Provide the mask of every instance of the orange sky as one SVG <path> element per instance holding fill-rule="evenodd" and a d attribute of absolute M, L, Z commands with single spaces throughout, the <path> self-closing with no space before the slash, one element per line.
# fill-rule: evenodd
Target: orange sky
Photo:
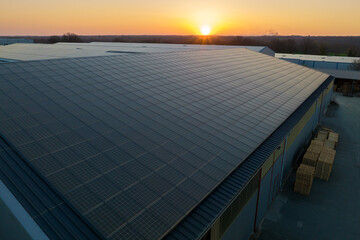
<path fill-rule="evenodd" d="M 360 0 L 264 0 L 224 0 L 220 1 L 210 0 L 181 0 L 48 0 L 9 0 L 2 3 L 0 9 L 0 35 L 58 35 L 68 32 L 73 32 L 81 35 L 86 34 L 90 35 L 101 34 L 179 34 L 184 35 L 199 34 L 200 27 L 205 24 L 211 26 L 213 34 L 224 35 L 261 35 L 275 33 L 282 35 L 360 35 Z"/>

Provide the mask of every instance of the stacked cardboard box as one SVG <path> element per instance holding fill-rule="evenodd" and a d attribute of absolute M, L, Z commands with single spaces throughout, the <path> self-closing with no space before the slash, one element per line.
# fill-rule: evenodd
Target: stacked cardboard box
<path fill-rule="evenodd" d="M 323 130 L 320 130 L 318 133 L 317 138 L 316 136 L 315 140 L 320 141 L 325 141 L 328 137 L 328 132 Z"/>
<path fill-rule="evenodd" d="M 335 141 L 327 140 L 325 140 L 324 143 L 324 148 L 326 148 L 335 149 L 335 145 L 336 145 Z"/>
<path fill-rule="evenodd" d="M 311 190 L 315 169 L 314 167 L 308 166 L 304 164 L 301 164 L 298 169 L 296 173 L 296 178 L 294 187 L 294 191 L 301 194 L 305 195 L 309 195 Z"/>
<path fill-rule="evenodd" d="M 327 132 L 327 133 L 334 132 L 332 129 L 324 127 L 322 127 L 321 130 Z"/>
<path fill-rule="evenodd" d="M 315 177 L 328 181 L 331 173 L 335 156 L 336 152 L 334 149 L 331 149 L 326 147 L 324 148 L 323 148 L 319 156 L 316 166 Z"/>
<path fill-rule="evenodd" d="M 314 176 L 328 181 L 331 173 L 336 151 L 334 150 L 340 136 L 332 130 L 328 128 L 322 128 L 317 135 L 315 139 L 311 141 L 311 143 L 303 157 L 302 163 L 298 169 L 296 175 L 296 179 L 294 189 L 294 191 L 304 195 L 309 195 L 310 193 Z"/>
<path fill-rule="evenodd" d="M 321 141 L 316 140 L 312 140 L 310 145 L 307 151 L 310 152 L 317 153 L 315 154 L 320 154 L 321 151 L 323 147 L 323 142 Z"/>
<path fill-rule="evenodd" d="M 328 138 L 329 141 L 331 141 L 335 142 L 335 147 L 336 145 L 337 144 L 339 139 L 339 135 L 338 133 L 330 132 Z"/>
<path fill-rule="evenodd" d="M 344 83 L 344 85 L 342 87 L 342 93 L 346 93 L 344 94 L 348 93 L 351 93 L 352 89 L 352 86 L 348 83 Z"/>
<path fill-rule="evenodd" d="M 334 83 L 333 90 L 335 93 L 337 91 L 337 87 L 339 87 L 335 84 Z"/>
<path fill-rule="evenodd" d="M 359 85 L 355 85 L 354 88 L 354 93 L 356 93 L 360 92 L 360 86 Z"/>
<path fill-rule="evenodd" d="M 316 167 L 317 162 L 319 155 L 319 153 L 311 152 L 312 151 L 308 151 L 304 154 L 302 163 L 307 165 L 310 166 Z"/>

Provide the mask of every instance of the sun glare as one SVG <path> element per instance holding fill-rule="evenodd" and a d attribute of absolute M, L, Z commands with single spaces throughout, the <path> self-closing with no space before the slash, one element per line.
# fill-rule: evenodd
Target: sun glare
<path fill-rule="evenodd" d="M 205 25 L 201 27 L 200 31 L 202 35 L 209 35 L 211 31 L 211 28 L 207 25 Z"/>

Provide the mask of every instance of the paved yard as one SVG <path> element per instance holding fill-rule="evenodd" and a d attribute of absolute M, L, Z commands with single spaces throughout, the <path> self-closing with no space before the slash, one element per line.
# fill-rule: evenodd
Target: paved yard
<path fill-rule="evenodd" d="M 360 239 L 360 124 L 360 98 L 356 98 L 338 96 L 334 97 L 337 104 L 331 104 L 321 126 L 323 126 L 331 128 L 340 134 L 340 141 L 337 147 L 337 152 L 331 176 L 329 182 L 315 179 L 313 185 L 310 195 L 306 197 L 293 192 L 293 188 L 295 180 L 295 171 L 285 185 L 284 189 L 270 207 L 267 213 L 258 233 L 256 234 L 255 239 L 264 240 L 278 240 L 287 239 L 291 240 L 314 239 L 318 240 L 323 239 L 338 239 L 342 240 L 349 239 Z"/>

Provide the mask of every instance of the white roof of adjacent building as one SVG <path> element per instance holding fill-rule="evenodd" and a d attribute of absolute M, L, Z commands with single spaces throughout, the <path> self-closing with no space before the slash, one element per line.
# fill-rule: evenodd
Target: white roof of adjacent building
<path fill-rule="evenodd" d="M 360 80 L 360 71 L 351 71 L 347 70 L 331 69 L 315 69 L 322 72 L 333 76 L 336 78 L 348 79 L 355 80 Z"/>
<path fill-rule="evenodd" d="M 315 55 L 311 55 L 291 54 L 281 53 L 277 53 L 276 52 L 275 57 L 279 58 L 294 59 L 295 59 L 307 61 L 321 61 L 330 62 L 349 63 L 353 63 L 355 59 L 356 60 L 360 60 L 360 58 L 358 57 L 349 57 L 331 56 Z"/>
<path fill-rule="evenodd" d="M 29 60 L 38 60 L 83 57 L 104 56 L 125 54 L 146 53 L 169 52 L 189 51 L 208 50 L 220 49 L 241 48 L 245 48 L 272 56 L 274 56 L 274 52 L 267 47 L 261 46 L 235 46 L 213 45 L 200 45 L 178 44 L 162 44 L 140 43 L 118 43 L 96 42 L 90 43 L 68 43 L 46 44 L 14 44 L 6 46 L 0 46 L 0 59 L 4 59 L 24 61 Z"/>

